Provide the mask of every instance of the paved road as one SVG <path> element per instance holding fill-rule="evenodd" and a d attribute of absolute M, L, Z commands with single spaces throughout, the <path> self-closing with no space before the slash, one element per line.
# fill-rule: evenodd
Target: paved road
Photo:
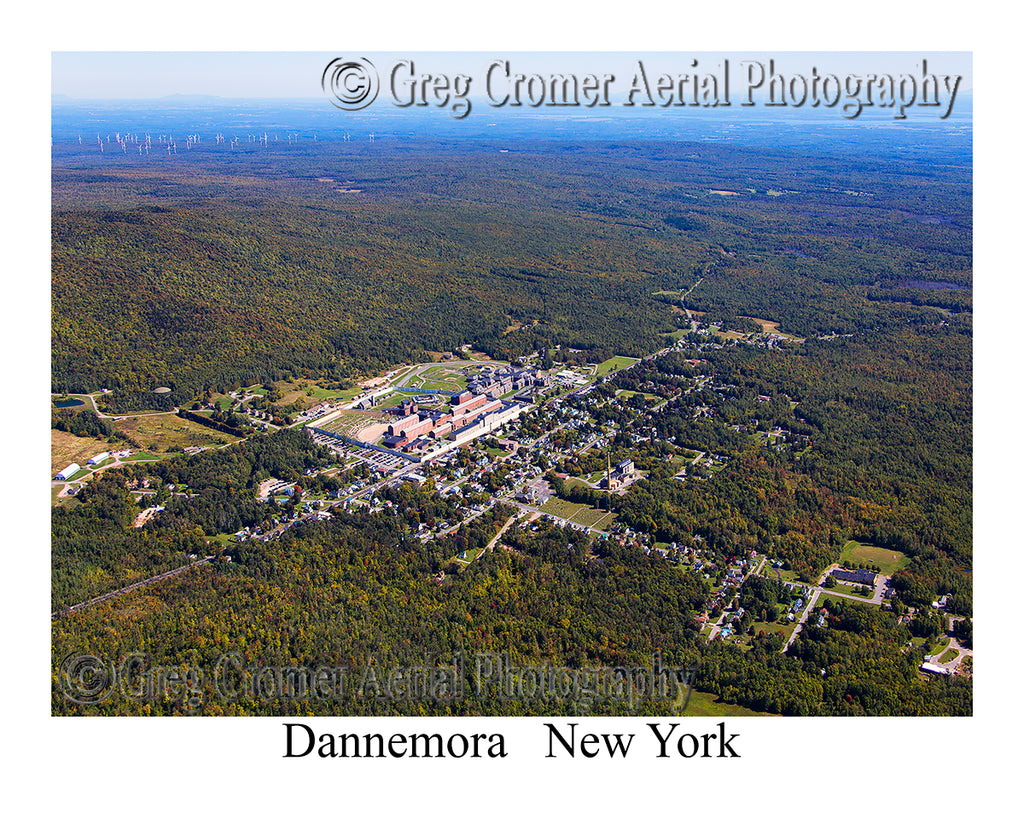
<path fill-rule="evenodd" d="M 812 610 L 815 606 L 820 593 L 820 589 L 814 589 L 806 600 L 805 606 L 802 615 L 796 625 L 788 640 L 780 653 L 785 653 L 794 641 L 797 635 L 802 629 Z"/>
<path fill-rule="evenodd" d="M 722 625 L 727 612 L 723 610 L 717 621 L 713 624 L 708 637 L 707 642 L 711 642 L 718 633 Z"/>

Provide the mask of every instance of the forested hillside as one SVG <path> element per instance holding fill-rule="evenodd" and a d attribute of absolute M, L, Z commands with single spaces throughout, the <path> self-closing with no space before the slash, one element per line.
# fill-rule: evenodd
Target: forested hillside
<path fill-rule="evenodd" d="M 149 162 L 111 156 L 98 173 L 92 156 L 72 151 L 55 156 L 53 234 L 53 390 L 76 392 L 108 387 L 128 392 L 171 386 L 179 403 L 203 390 L 307 371 L 339 379 L 471 342 L 495 357 L 512 356 L 558 344 L 581 349 L 590 360 L 656 350 L 660 334 L 682 325 L 657 293 L 685 290 L 703 276 L 686 305 L 735 322 L 739 313 L 776 321 L 799 335 L 849 331 L 879 324 L 871 299 L 904 300 L 907 279 L 970 284 L 970 170 L 947 166 L 924 175 L 915 165 L 852 159 L 842 165 L 744 149 L 655 143 L 581 147 L 539 143 L 505 154 L 481 146 L 374 147 L 324 143 L 314 148 L 208 152 Z M 914 299 L 955 310 L 970 307 L 970 290 L 915 290 Z"/>

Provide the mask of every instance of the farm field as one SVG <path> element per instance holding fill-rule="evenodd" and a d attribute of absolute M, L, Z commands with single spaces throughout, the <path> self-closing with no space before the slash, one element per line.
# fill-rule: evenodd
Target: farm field
<path fill-rule="evenodd" d="M 70 464 L 75 462 L 84 467 L 87 460 L 96 454 L 118 448 L 119 444 L 111 444 L 105 441 L 92 438 L 82 438 L 60 430 L 51 429 L 51 477 Z"/>

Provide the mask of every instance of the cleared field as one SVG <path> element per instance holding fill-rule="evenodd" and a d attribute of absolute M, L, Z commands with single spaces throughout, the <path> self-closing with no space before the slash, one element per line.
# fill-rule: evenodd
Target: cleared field
<path fill-rule="evenodd" d="M 351 400 L 363 392 L 359 386 L 344 390 L 332 390 L 326 389 L 318 383 L 307 379 L 298 379 L 294 382 L 282 381 L 275 382 L 275 387 L 281 392 L 282 396 L 275 404 L 285 406 L 301 400 L 307 408 L 323 401 L 332 399 L 343 401 Z M 265 394 L 262 390 L 251 389 L 247 392 L 258 392 Z"/>
<path fill-rule="evenodd" d="M 622 356 L 615 356 L 597 365 L 596 375 L 601 376 L 606 375 L 611 372 L 619 370 L 639 360 L 639 359 Z"/>
<path fill-rule="evenodd" d="M 873 605 L 868 598 L 864 598 L 858 595 L 847 597 L 840 596 L 835 594 L 831 594 L 826 591 L 822 591 L 818 598 L 817 605 L 819 606 L 828 602 L 838 600 L 845 603 L 860 603 L 866 605 Z M 848 592 L 844 590 L 840 594 L 847 594 Z M 840 591 L 838 588 L 833 591 Z"/>
<path fill-rule="evenodd" d="M 761 326 L 761 332 L 766 333 L 777 334 L 796 341 L 804 341 L 805 339 L 779 330 L 779 323 L 777 322 L 749 316 L 738 316 L 741 318 L 749 320 Z"/>
<path fill-rule="evenodd" d="M 115 422 L 115 428 L 129 435 L 145 449 L 154 446 L 156 452 L 166 452 L 172 447 L 215 446 L 236 441 L 238 438 L 203 426 L 171 414 L 129 417 L 122 421 Z"/>
<path fill-rule="evenodd" d="M 777 716 L 770 714 L 753 711 L 742 706 L 723 702 L 717 699 L 715 695 L 699 691 L 692 690 L 686 710 L 682 714 L 686 716 L 709 717 L 744 716 Z"/>
<path fill-rule="evenodd" d="M 873 546 L 857 541 L 851 540 L 846 543 L 841 553 L 840 562 L 848 561 L 854 564 L 877 565 L 881 570 L 881 574 L 890 575 L 909 564 L 910 558 L 901 552 Z"/>
<path fill-rule="evenodd" d="M 81 438 L 66 432 L 51 429 L 51 476 L 55 475 L 62 469 L 72 463 L 76 463 L 84 467 L 88 459 L 99 453 L 116 449 L 118 445 L 110 444 L 105 441 L 92 438 Z"/>

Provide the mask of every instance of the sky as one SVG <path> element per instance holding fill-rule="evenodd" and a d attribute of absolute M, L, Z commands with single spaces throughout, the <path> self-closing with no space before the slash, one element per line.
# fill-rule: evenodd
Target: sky
<path fill-rule="evenodd" d="M 921 58 L 928 59 L 929 72 L 964 76 L 959 90 L 964 94 L 973 88 L 972 61 L 970 52 L 840 52 L 750 51 L 704 52 L 699 51 L 653 52 L 640 50 L 605 52 L 527 52 L 496 49 L 484 52 L 363 51 L 327 52 L 79 51 L 55 51 L 52 55 L 52 93 L 79 99 L 150 99 L 173 95 L 208 95 L 231 98 L 313 98 L 322 96 L 321 77 L 328 62 L 337 57 L 369 57 L 383 77 L 401 59 L 412 59 L 418 74 L 464 74 L 479 79 L 493 59 L 509 59 L 513 72 L 549 74 L 554 73 L 631 75 L 638 58 L 657 71 L 676 73 L 691 71 L 714 72 L 724 58 L 730 59 L 730 74 L 738 77 L 742 60 L 760 61 L 766 66 L 774 58 L 779 74 L 794 73 L 810 76 L 811 68 L 839 75 L 920 73 Z M 695 58 L 699 64 L 695 70 L 690 67 Z"/>

